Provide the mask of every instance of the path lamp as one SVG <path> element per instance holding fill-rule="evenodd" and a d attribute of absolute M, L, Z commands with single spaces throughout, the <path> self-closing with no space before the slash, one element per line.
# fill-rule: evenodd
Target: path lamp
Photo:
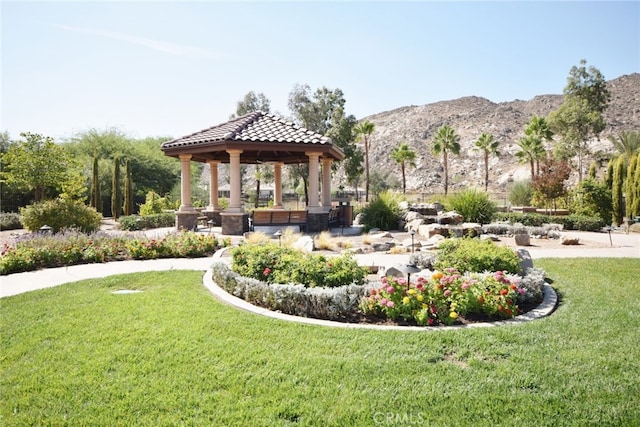
<path fill-rule="evenodd" d="M 52 227 L 49 226 L 45 224 L 39 229 L 41 233 L 47 235 L 45 234 L 50 234 Z"/>
<path fill-rule="evenodd" d="M 275 237 L 277 237 L 279 242 L 279 246 L 281 246 L 281 238 L 283 234 L 281 230 L 279 228 L 274 234 Z"/>
<path fill-rule="evenodd" d="M 416 233 L 414 229 L 412 228 L 409 233 L 411 236 L 411 252 L 413 255 L 414 251 L 414 237 Z"/>
<path fill-rule="evenodd" d="M 414 264 L 401 264 L 403 265 L 398 265 L 396 268 L 400 271 L 407 274 L 407 289 L 409 289 L 410 285 L 410 276 L 412 273 L 416 273 L 421 271 L 421 269 Z"/>

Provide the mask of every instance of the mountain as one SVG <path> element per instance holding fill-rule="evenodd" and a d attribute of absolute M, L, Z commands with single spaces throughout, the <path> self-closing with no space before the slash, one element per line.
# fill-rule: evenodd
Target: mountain
<path fill-rule="evenodd" d="M 370 138 L 370 171 L 378 171 L 384 174 L 389 173 L 400 178 L 400 166 L 389 160 L 391 150 L 401 142 L 407 142 L 411 148 L 417 152 L 416 168 L 407 168 L 407 191 L 429 194 L 443 193 L 443 168 L 441 160 L 432 154 L 431 145 L 435 134 L 441 125 L 447 124 L 453 127 L 460 136 L 461 150 L 460 156 L 450 156 L 449 165 L 450 190 L 484 185 L 484 163 L 481 153 L 473 150 L 473 144 L 483 131 L 490 133 L 500 142 L 501 158 L 490 157 L 490 192 L 506 195 L 510 181 L 529 178 L 530 174 L 528 165 L 519 164 L 514 154 L 518 151 L 517 142 L 524 134 L 524 128 L 533 115 L 546 116 L 562 104 L 564 95 L 539 95 L 527 101 L 520 100 L 498 103 L 480 97 L 472 96 L 418 106 L 407 106 L 369 116 L 364 118 L 375 124 L 375 131 Z M 588 157 L 584 163 L 585 172 L 594 157 L 603 158 L 613 150 L 607 139 L 607 135 L 616 135 L 623 130 L 640 130 L 640 73 L 633 73 L 606 82 L 612 98 L 605 115 L 608 125 L 598 140 L 589 141 L 591 151 L 600 155 Z"/>

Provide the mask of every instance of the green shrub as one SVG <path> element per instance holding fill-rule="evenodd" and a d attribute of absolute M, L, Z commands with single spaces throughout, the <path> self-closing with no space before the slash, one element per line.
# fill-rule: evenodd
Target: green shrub
<path fill-rule="evenodd" d="M 14 230 L 23 228 L 20 218 L 19 214 L 15 213 L 8 213 L 2 212 L 0 215 L 0 231 L 7 230 Z"/>
<path fill-rule="evenodd" d="M 570 207 L 570 211 L 574 214 L 592 217 L 600 217 L 604 223 L 609 223 L 612 216 L 612 198 L 611 189 L 604 184 L 592 178 L 585 178 L 572 192 L 572 201 Z"/>
<path fill-rule="evenodd" d="M 556 217 L 552 217 L 545 215 L 534 213 L 501 212 L 497 212 L 494 216 L 494 220 L 504 222 L 508 222 L 512 224 L 516 223 L 520 223 L 525 226 L 533 226 L 537 227 L 541 226 L 546 223 L 553 222 Z"/>
<path fill-rule="evenodd" d="M 511 204 L 515 206 L 529 206 L 532 200 L 534 192 L 532 185 L 530 180 L 526 180 L 522 181 L 514 181 L 512 185 L 509 190 L 508 199 Z"/>
<path fill-rule="evenodd" d="M 592 231 L 601 231 L 604 226 L 608 225 L 608 221 L 599 216 L 595 216 L 577 215 L 573 214 L 563 217 L 559 217 L 557 223 L 560 223 L 564 225 L 564 229 L 569 230 Z"/>
<path fill-rule="evenodd" d="M 258 245 L 243 244 L 232 250 L 232 270 L 241 275 L 270 283 L 293 284 L 301 284 L 307 287 L 333 287 L 351 284 L 363 284 L 366 271 L 357 264 L 348 251 L 337 257 L 326 257 L 321 255 L 303 254 L 292 248 L 269 243 Z"/>
<path fill-rule="evenodd" d="M 497 213 L 494 217 L 495 220 L 508 222 L 512 224 L 516 223 L 520 223 L 528 227 L 540 227 L 546 224 L 551 223 L 562 224 L 564 230 L 597 231 L 601 231 L 602 228 L 607 225 L 607 221 L 600 216 L 591 216 L 574 214 L 565 216 L 554 216 L 530 213 Z"/>
<path fill-rule="evenodd" d="M 118 222 L 122 230 L 133 231 L 157 228 L 174 227 L 176 215 L 173 213 L 167 212 L 158 214 L 143 216 L 132 215 L 128 216 L 123 216 L 118 219 Z"/>
<path fill-rule="evenodd" d="M 453 210 L 462 215 L 466 222 L 474 222 L 483 224 L 491 222 L 493 216 L 497 211 L 497 205 L 489 199 L 488 193 L 477 189 L 471 188 L 452 195 L 448 199 L 446 205 L 449 210 Z"/>
<path fill-rule="evenodd" d="M 169 197 L 162 197 L 153 191 L 149 191 L 146 196 L 145 203 L 140 206 L 140 215 L 145 216 L 153 215 L 162 213 L 166 210 L 170 210 L 174 209 L 173 204 Z"/>
<path fill-rule="evenodd" d="M 86 233 L 94 232 L 99 229 L 101 223 L 102 217 L 94 208 L 88 207 L 81 202 L 59 199 L 55 199 L 36 203 L 20 209 L 21 220 L 25 228 L 33 232 L 39 230 L 42 226 L 47 225 L 51 227 L 53 234 L 65 229 L 76 229 Z"/>
<path fill-rule="evenodd" d="M 384 191 L 374 200 L 370 202 L 368 206 L 364 207 L 362 211 L 364 218 L 364 224 L 365 232 L 374 228 L 378 228 L 382 230 L 394 230 L 398 229 L 402 214 L 399 204 L 403 199 L 402 196 L 391 191 Z"/>
<path fill-rule="evenodd" d="M 438 250 L 434 267 L 440 270 L 447 268 L 453 268 L 462 273 L 468 272 L 503 271 L 511 273 L 518 273 L 520 269 L 519 259 L 517 253 L 510 248 L 498 246 L 489 240 L 481 240 L 469 238 L 463 238 L 461 239 L 449 239 L 442 241 Z"/>

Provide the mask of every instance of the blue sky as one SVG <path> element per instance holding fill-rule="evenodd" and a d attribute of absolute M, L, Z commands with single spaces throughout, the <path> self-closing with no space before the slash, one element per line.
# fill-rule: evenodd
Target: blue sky
<path fill-rule="evenodd" d="M 15 138 L 25 130 L 64 139 L 86 130 L 116 127 L 133 137 L 162 136 L 178 137 L 226 121 L 240 99 L 249 91 L 262 92 L 272 101 L 272 110 L 288 116 L 287 96 L 295 84 L 342 89 L 345 95 L 347 112 L 359 118 L 408 105 L 419 105 L 473 95 L 499 102 L 530 98 L 540 94 L 561 94 L 571 67 L 584 58 L 602 72 L 607 80 L 640 71 L 640 2 L 547 1 L 437 2 L 325 1 L 251 2 L 119 1 L 105 2 L 1 1 L 1 101 L 0 129 Z"/>

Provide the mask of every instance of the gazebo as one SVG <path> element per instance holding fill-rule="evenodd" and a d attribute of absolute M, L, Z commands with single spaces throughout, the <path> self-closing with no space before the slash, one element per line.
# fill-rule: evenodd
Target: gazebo
<path fill-rule="evenodd" d="M 168 156 L 179 158 L 181 162 L 181 204 L 177 214 L 176 227 L 192 229 L 197 226 L 199 213 L 194 210 L 191 201 L 190 161 L 209 163 L 210 169 L 209 206 L 201 213 L 209 218 L 220 217 L 223 234 L 240 235 L 249 230 L 248 218 L 241 201 L 240 164 L 270 164 L 274 169 L 274 210 L 282 210 L 282 166 L 286 164 L 296 164 L 309 163 L 309 201 L 307 207 L 307 230 L 311 232 L 320 231 L 326 228 L 331 204 L 331 166 L 333 161 L 341 161 L 344 157 L 344 152 L 332 143 L 331 139 L 311 131 L 271 114 L 258 111 L 247 114 L 229 121 L 162 144 L 161 149 Z M 218 166 L 222 163 L 230 163 L 230 196 L 229 207 L 224 210 L 218 205 Z M 321 193 L 319 189 L 320 164 L 321 168 Z"/>

